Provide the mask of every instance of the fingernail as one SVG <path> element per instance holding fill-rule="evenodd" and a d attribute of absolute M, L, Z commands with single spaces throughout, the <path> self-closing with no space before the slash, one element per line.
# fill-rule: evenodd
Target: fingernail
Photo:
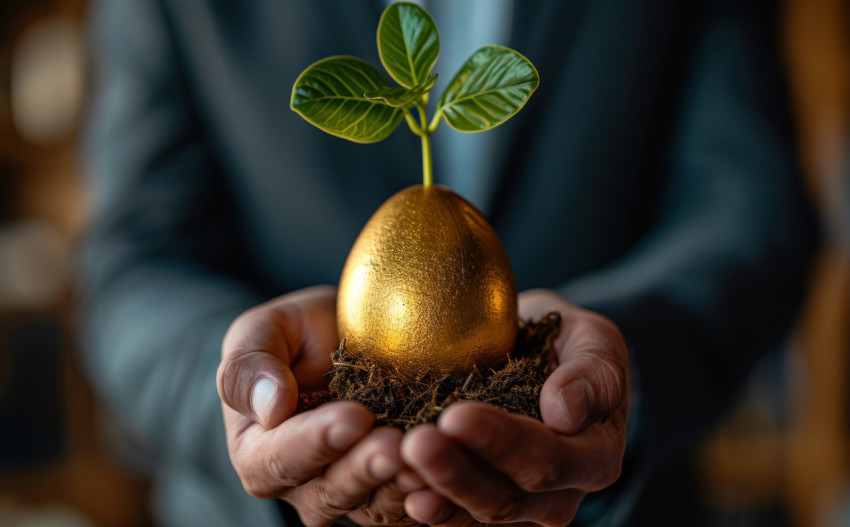
<path fill-rule="evenodd" d="M 256 382 L 252 391 L 251 402 L 252 410 L 261 422 L 265 422 L 268 418 L 276 396 L 277 388 L 277 384 L 270 379 L 265 377 Z"/>
<path fill-rule="evenodd" d="M 376 454 L 371 460 L 369 465 L 370 470 L 374 477 L 382 481 L 388 480 L 396 475 L 400 467 L 398 464 L 383 454 Z"/>
<path fill-rule="evenodd" d="M 336 450 L 343 450 L 350 446 L 365 433 L 364 429 L 346 424 L 338 423 L 339 424 L 332 425 L 328 432 L 327 440 L 329 445 Z"/>
<path fill-rule="evenodd" d="M 579 379 L 571 382 L 559 391 L 561 408 L 565 416 L 569 428 L 577 432 L 583 427 L 589 416 L 589 402 L 587 385 L 585 381 Z"/>

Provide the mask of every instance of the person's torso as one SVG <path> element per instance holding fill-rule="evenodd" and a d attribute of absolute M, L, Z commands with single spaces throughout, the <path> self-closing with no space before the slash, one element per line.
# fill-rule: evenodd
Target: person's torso
<path fill-rule="evenodd" d="M 671 83 L 682 27 L 674 33 L 675 3 L 659 0 L 651 6 L 621 0 L 585 1 L 514 2 L 510 42 L 497 42 L 517 49 L 533 62 L 541 75 L 541 85 L 525 108 L 508 122 L 490 132 L 489 173 L 474 175 L 479 193 L 471 198 L 483 211 L 505 244 L 517 277 L 518 288 L 553 287 L 582 272 L 601 267 L 627 252 L 651 221 L 651 200 L 659 181 L 658 165 L 670 104 Z M 385 142 L 368 145 L 356 144 L 329 135 L 308 124 L 288 107 L 292 86 L 300 72 L 318 59 L 341 54 L 358 56 L 380 67 L 374 36 L 383 2 L 311 1 L 221 3 L 201 1 L 168 4 L 190 93 L 218 161 L 258 272 L 275 290 L 286 291 L 318 283 L 336 283 L 346 256 L 359 230 L 382 202 L 402 188 L 421 183 L 420 141 L 402 125 Z M 459 178 L 440 173 L 441 151 L 435 147 L 436 183 Z M 443 71 L 439 59 L 434 70 L 449 79 L 455 71 Z M 459 135 L 443 123 L 436 134 Z"/>

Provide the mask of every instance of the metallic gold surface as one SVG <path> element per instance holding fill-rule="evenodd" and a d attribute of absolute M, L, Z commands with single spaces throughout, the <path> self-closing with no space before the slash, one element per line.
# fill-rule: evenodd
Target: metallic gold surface
<path fill-rule="evenodd" d="M 509 259 L 496 234 L 476 208 L 454 192 L 439 186 L 414 186 L 397 193 L 378 209 L 360 233 L 347 259 L 339 286 L 337 311 L 340 337 L 347 339 L 348 350 L 396 368 L 402 374 L 414 378 L 427 371 L 460 375 L 468 373 L 476 364 L 480 370 L 501 365 L 513 348 L 517 329 L 517 298 L 515 281 Z"/>

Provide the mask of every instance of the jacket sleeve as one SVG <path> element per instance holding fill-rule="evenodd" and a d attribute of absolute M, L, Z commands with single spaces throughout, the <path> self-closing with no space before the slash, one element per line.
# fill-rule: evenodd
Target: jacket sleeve
<path fill-rule="evenodd" d="M 229 462 L 215 376 L 220 357 L 220 343 L 230 322 L 242 311 L 264 299 L 245 276 L 239 232 L 223 178 L 204 134 L 203 126 L 192 108 L 175 46 L 157 2 L 111 1 L 97 3 L 91 16 L 96 90 L 92 100 L 86 149 L 91 203 L 94 217 L 78 258 L 78 281 L 82 307 L 80 324 L 85 363 L 103 399 L 150 451 L 167 463 L 188 464 L 210 481 L 238 481 Z"/>
<path fill-rule="evenodd" d="M 671 132 L 662 163 L 663 189 L 657 198 L 653 226 L 630 253 L 606 268 L 578 277 L 561 288 L 572 301 L 611 317 L 620 327 L 633 348 L 640 391 L 637 437 L 644 462 L 657 465 L 683 453 L 730 406 L 759 357 L 782 344 L 802 298 L 815 237 L 813 219 L 794 157 L 794 145 L 777 54 L 773 14 L 751 2 L 715 2 L 699 16 L 692 47 L 685 52 L 683 81 L 672 118 Z"/>

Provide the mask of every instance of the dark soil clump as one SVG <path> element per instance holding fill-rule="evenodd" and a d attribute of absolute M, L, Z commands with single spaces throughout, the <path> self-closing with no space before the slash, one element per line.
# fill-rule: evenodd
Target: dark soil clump
<path fill-rule="evenodd" d="M 465 377 L 427 374 L 418 379 L 405 378 L 395 371 L 363 358 L 352 356 L 346 348 L 344 340 L 332 354 L 332 366 L 328 373 L 330 380 L 328 391 L 302 394 L 298 406 L 300 412 L 334 400 L 347 399 L 363 404 L 376 416 L 375 426 L 387 425 L 407 430 L 417 424 L 435 421 L 442 410 L 455 401 L 464 400 L 482 401 L 502 408 L 507 411 L 540 419 L 539 394 L 544 381 L 554 368 L 555 362 L 550 347 L 559 330 L 560 314 L 550 313 L 538 321 L 520 321 L 514 353 L 501 369 L 482 372 L 475 370 Z"/>

